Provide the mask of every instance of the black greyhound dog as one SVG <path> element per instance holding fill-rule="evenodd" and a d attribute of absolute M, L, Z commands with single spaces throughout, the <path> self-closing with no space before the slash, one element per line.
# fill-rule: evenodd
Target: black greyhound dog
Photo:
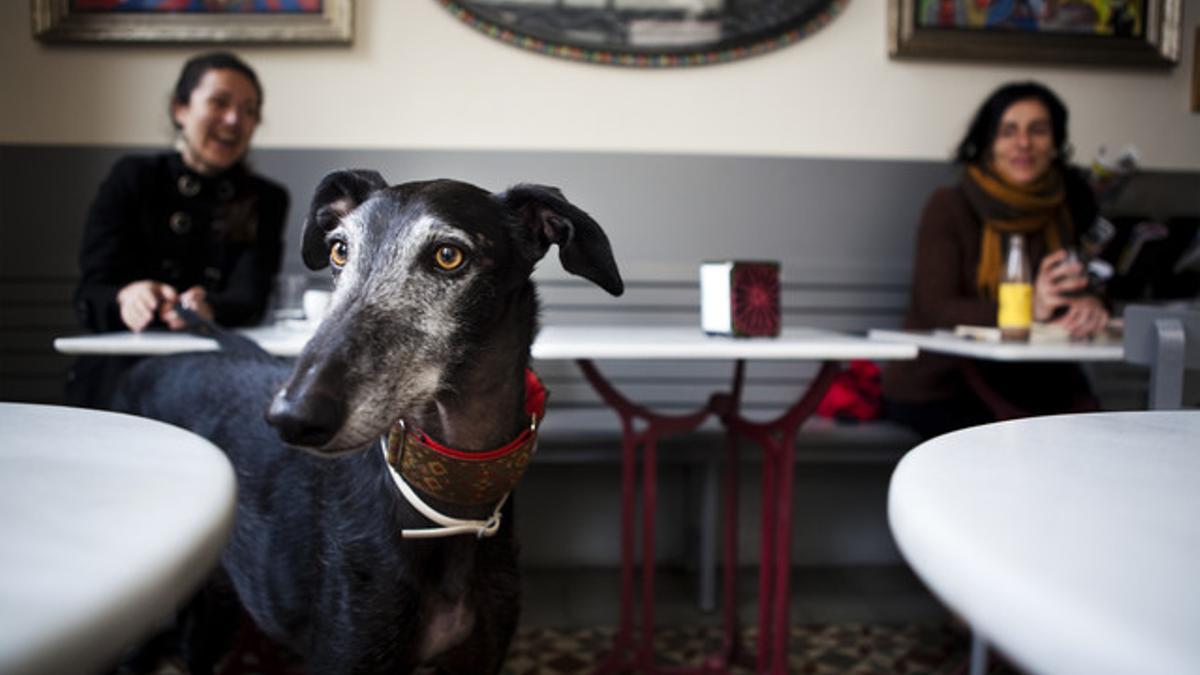
<path fill-rule="evenodd" d="M 311 270 L 332 266 L 334 288 L 328 314 L 292 366 L 247 347 L 145 360 L 131 372 L 122 389 L 126 409 L 196 431 L 224 450 L 237 471 L 238 499 L 234 528 L 213 583 L 198 595 L 180 648 L 193 673 L 210 670 L 230 641 L 221 590 L 231 588 L 260 631 L 295 653 L 308 673 L 404 673 L 425 665 L 446 673 L 497 673 L 517 624 L 519 601 L 517 553 L 507 491 L 533 448 L 538 411 L 526 379 L 540 303 L 530 274 L 553 243 L 564 268 L 619 296 L 624 288 L 606 236 L 595 221 L 551 187 L 521 184 L 497 195 L 450 179 L 390 186 L 374 171 L 339 171 L 325 177 L 314 195 L 302 238 L 303 261 Z M 498 458 L 502 465 L 476 470 L 472 460 Z M 462 478 L 442 469 L 466 464 Z M 456 492 L 454 481 L 471 483 Z"/>

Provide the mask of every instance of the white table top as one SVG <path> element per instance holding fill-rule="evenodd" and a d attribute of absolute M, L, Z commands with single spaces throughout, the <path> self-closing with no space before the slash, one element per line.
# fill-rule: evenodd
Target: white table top
<path fill-rule="evenodd" d="M 52 406 L 0 403 L 0 673 L 85 672 L 113 665 L 110 661 L 163 624 L 215 566 L 230 528 L 235 510 L 235 479 L 225 455 L 198 435 L 155 421 L 118 414 Z"/>
<path fill-rule="evenodd" d="M 1200 658 L 1200 411 L 1151 411 L 1026 418 L 965 429 L 930 440 L 907 454 L 894 472 L 889 491 L 889 521 L 902 553 L 930 588 L 984 637 L 1031 671 L 1041 673 L 1196 673 Z"/>
<path fill-rule="evenodd" d="M 793 360 L 826 359 L 837 360 L 860 359 L 888 360 L 916 358 L 917 348 L 909 344 L 880 341 L 811 328 L 785 328 L 781 336 L 774 338 L 740 338 L 707 336 L 698 327 L 550 326 L 542 329 L 532 348 L 534 359 L 638 359 L 672 360 L 758 359 Z M 145 355 L 216 349 L 214 340 L 178 333 L 152 332 L 143 334 L 113 333 L 57 338 L 53 346 L 62 353 Z M 312 333 L 312 328 L 260 327 L 241 331 L 264 346 L 267 351 L 279 356 L 297 356 Z"/>
<path fill-rule="evenodd" d="M 939 353 L 989 360 L 1010 362 L 1055 361 L 1121 361 L 1124 357 L 1123 345 L 1119 342 L 1070 342 L 1024 343 L 989 342 L 958 337 L 949 332 L 911 331 L 872 329 L 867 336 L 872 339 L 916 345 L 919 349 Z"/>
<path fill-rule="evenodd" d="M 70 354 L 138 355 L 161 355 L 193 351 L 214 351 L 218 349 L 217 343 L 212 339 L 180 332 L 148 331 L 143 333 L 117 332 L 81 335 L 55 338 L 54 348 L 61 353 Z M 239 330 L 239 332 L 253 339 L 274 355 L 293 357 L 298 355 L 313 334 L 313 328 L 299 323 L 291 327 L 266 326 Z"/>
<path fill-rule="evenodd" d="M 740 338 L 706 335 L 698 327 L 572 326 L 545 326 L 532 347 L 533 356 L 537 359 L 728 360 L 733 359 L 779 360 L 842 360 L 857 359 L 902 360 L 915 358 L 917 351 L 913 346 L 875 341 L 860 337 L 819 329 L 798 327 L 784 328 L 780 336 L 771 338 Z"/>

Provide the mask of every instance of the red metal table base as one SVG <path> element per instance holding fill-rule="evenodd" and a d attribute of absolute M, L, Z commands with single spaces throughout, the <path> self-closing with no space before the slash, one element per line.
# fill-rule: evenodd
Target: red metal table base
<path fill-rule="evenodd" d="M 612 651 L 599 668 L 599 672 L 627 672 L 650 673 L 664 671 L 654 665 L 653 642 L 654 610 L 654 516 L 656 509 L 656 455 L 658 439 L 665 434 L 690 432 L 700 426 L 711 413 L 707 406 L 690 414 L 673 416 L 661 415 L 628 400 L 604 378 L 590 361 L 580 360 L 578 364 L 587 379 L 600 395 L 618 414 L 622 428 L 621 586 L 619 624 Z M 634 513 L 636 509 L 637 450 L 641 448 L 643 468 L 642 493 L 642 617 L 640 630 L 636 636 L 633 615 L 634 575 Z"/>
<path fill-rule="evenodd" d="M 722 419 L 733 436 L 747 436 L 763 449 L 762 499 L 758 618 L 759 632 L 756 670 L 761 673 L 787 673 L 791 555 L 792 503 L 795 473 L 795 441 L 799 428 L 813 413 L 839 370 L 836 363 L 826 361 L 801 398 L 779 417 L 769 422 L 754 422 L 741 417 L 737 404 L 722 412 Z M 725 542 L 726 583 L 730 584 L 730 572 L 737 565 L 736 540 Z M 736 522 L 737 502 L 726 497 L 726 522 Z M 728 587 L 723 600 L 730 605 L 736 597 Z M 739 389 L 743 365 L 739 362 L 736 378 Z"/>
<path fill-rule="evenodd" d="M 741 417 L 740 406 L 745 370 L 743 360 L 736 361 L 731 392 L 714 394 L 703 408 L 686 415 L 662 415 L 631 401 L 615 389 L 587 359 L 576 362 L 591 385 L 620 418 L 622 427 L 622 493 L 620 617 L 612 652 L 600 666 L 599 672 L 689 672 L 700 673 L 725 672 L 742 657 L 737 627 L 736 596 L 738 497 L 737 493 L 738 437 L 743 435 L 758 443 L 764 451 L 762 526 L 759 586 L 759 638 L 756 668 L 757 672 L 786 673 L 791 549 L 791 508 L 794 477 L 794 448 L 797 429 L 811 415 L 838 371 L 836 364 L 827 361 L 799 400 L 777 419 L 762 424 Z M 654 613 L 654 539 L 655 533 L 657 444 L 662 435 L 692 432 L 711 414 L 718 415 L 728 430 L 725 463 L 723 533 L 724 562 L 722 598 L 723 628 L 721 651 L 697 666 L 665 668 L 655 664 L 653 649 Z M 642 451 L 642 562 L 640 627 L 635 628 L 633 613 L 634 585 L 634 522 L 636 506 L 637 450 Z"/>

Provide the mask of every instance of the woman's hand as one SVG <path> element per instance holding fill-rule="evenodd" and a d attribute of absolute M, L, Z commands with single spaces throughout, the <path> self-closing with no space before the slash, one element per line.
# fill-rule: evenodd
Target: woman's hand
<path fill-rule="evenodd" d="M 186 328 L 186 322 L 175 310 L 177 304 L 192 311 L 209 320 L 213 320 L 213 311 L 206 298 L 206 290 L 201 286 L 193 286 L 179 295 L 177 303 L 162 306 L 159 313 L 160 318 L 165 322 L 170 330 L 180 330 Z"/>
<path fill-rule="evenodd" d="M 1072 338 L 1084 338 L 1094 336 L 1104 329 L 1109 319 L 1109 313 L 1097 297 L 1089 296 L 1068 299 L 1066 314 L 1053 322 L 1067 330 Z"/>
<path fill-rule="evenodd" d="M 1088 281 L 1081 264 L 1076 261 L 1068 261 L 1066 250 L 1060 250 L 1042 259 L 1034 286 L 1034 319 L 1041 322 L 1050 321 L 1061 307 L 1066 309 L 1053 323 L 1066 329 L 1073 338 L 1090 337 L 1100 332 L 1107 323 L 1110 314 L 1097 297 L 1089 295 L 1077 295 L 1086 289 Z"/>
<path fill-rule="evenodd" d="M 117 300 L 122 321 L 132 332 L 140 332 L 146 328 L 163 307 L 172 307 L 176 301 L 177 294 L 174 288 L 167 284 L 151 280 L 140 280 L 131 283 L 120 289 L 117 294 Z"/>
<path fill-rule="evenodd" d="M 1034 283 L 1033 316 L 1034 320 L 1041 322 L 1049 321 L 1058 308 L 1071 304 L 1080 298 L 1069 297 L 1073 293 L 1077 293 L 1085 289 L 1088 282 L 1082 266 L 1079 262 L 1067 261 L 1067 252 L 1064 248 L 1044 257 L 1040 263 Z"/>

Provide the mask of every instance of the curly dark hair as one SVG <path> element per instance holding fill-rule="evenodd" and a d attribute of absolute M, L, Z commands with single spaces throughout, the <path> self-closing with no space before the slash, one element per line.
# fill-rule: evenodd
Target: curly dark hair
<path fill-rule="evenodd" d="M 205 53 L 192 57 L 184 65 L 176 82 L 168 109 L 168 115 L 175 127 L 179 129 L 179 124 L 175 120 L 173 112 L 175 104 L 185 105 L 189 103 L 191 94 L 208 71 L 226 69 L 235 71 L 245 76 L 252 84 L 257 94 L 260 108 L 263 102 L 263 91 L 256 73 L 248 64 L 232 53 L 223 51 Z"/>
<path fill-rule="evenodd" d="M 1007 83 L 995 90 L 981 105 L 970 124 L 966 133 L 957 146 L 953 160 L 959 164 L 973 164 L 984 160 L 990 151 L 998 131 L 1001 120 L 1006 110 L 1013 104 L 1019 101 L 1035 99 L 1042 103 L 1050 114 L 1052 136 L 1057 153 L 1053 163 L 1061 165 L 1070 157 L 1070 146 L 1068 140 L 1068 110 L 1059 97 L 1047 87 L 1035 81 Z"/>

